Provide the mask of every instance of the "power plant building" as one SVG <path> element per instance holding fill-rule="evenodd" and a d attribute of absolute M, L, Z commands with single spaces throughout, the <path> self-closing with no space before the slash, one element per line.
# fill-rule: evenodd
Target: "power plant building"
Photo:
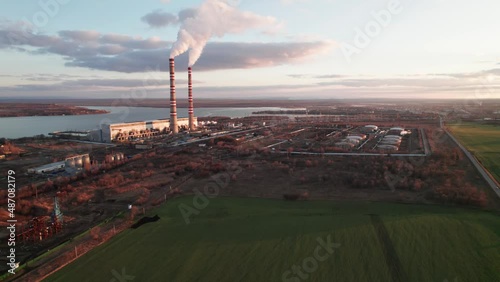
<path fill-rule="evenodd" d="M 143 121 L 122 123 L 106 124 L 102 125 L 100 129 L 92 131 L 87 135 L 90 141 L 110 143 L 115 141 L 122 142 L 153 138 L 157 136 L 169 133 L 175 134 L 179 133 L 179 129 L 183 128 L 190 131 L 195 131 L 198 125 L 198 121 L 194 114 L 192 67 L 188 67 L 188 118 L 179 118 L 177 111 L 177 100 L 175 74 L 175 60 L 171 57 L 169 61 L 170 87 L 170 119 L 162 119 L 150 121 Z"/>
<path fill-rule="evenodd" d="M 159 120 L 134 122 L 126 123 L 106 124 L 102 126 L 102 142 L 109 143 L 115 141 L 131 141 L 137 139 L 151 138 L 168 132 L 171 127 L 170 119 L 161 119 Z M 182 127 L 189 128 L 189 118 L 177 118 L 177 126 Z M 193 117 L 194 124 L 197 125 L 197 118 Z"/>

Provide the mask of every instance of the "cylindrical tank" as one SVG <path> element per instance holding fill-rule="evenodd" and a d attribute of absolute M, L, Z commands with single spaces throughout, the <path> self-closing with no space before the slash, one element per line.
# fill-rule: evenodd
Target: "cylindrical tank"
<path fill-rule="evenodd" d="M 83 164 L 86 165 L 86 164 L 90 164 L 90 156 L 88 155 L 84 155 L 83 158 Z"/>
<path fill-rule="evenodd" d="M 80 157 L 76 157 L 75 160 L 75 166 L 78 167 L 82 167 L 83 165 L 83 157 L 79 156 Z"/>
<path fill-rule="evenodd" d="M 67 159 L 66 160 L 66 166 L 69 167 L 75 167 L 75 162 L 74 158 L 69 158 Z"/>

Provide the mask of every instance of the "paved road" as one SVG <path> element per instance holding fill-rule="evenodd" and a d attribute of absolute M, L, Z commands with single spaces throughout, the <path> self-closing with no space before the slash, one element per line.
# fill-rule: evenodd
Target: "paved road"
<path fill-rule="evenodd" d="M 430 146 L 424 129 L 420 129 L 421 135 L 421 139 L 422 137 L 425 153 L 426 156 L 430 156 L 431 154 Z"/>
<path fill-rule="evenodd" d="M 441 119 L 441 127 L 447 134 L 460 148 L 469 159 L 493 190 L 500 198 L 500 190 L 499 186 L 500 186 L 496 181 L 479 162 L 454 136 L 446 129 L 442 121 Z"/>
<path fill-rule="evenodd" d="M 424 154 L 406 154 L 384 153 L 324 153 L 304 152 L 291 152 L 292 155 L 305 155 L 326 156 L 369 156 L 400 157 L 425 157 L 428 155 Z M 288 152 L 284 151 L 277 151 L 273 153 L 288 154 Z"/>

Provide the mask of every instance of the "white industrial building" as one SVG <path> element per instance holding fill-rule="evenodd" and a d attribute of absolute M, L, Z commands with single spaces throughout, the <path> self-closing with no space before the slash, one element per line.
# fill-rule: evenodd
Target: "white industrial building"
<path fill-rule="evenodd" d="M 86 164 L 90 164 L 90 158 L 89 154 L 82 154 L 84 155 L 73 156 L 65 159 L 65 161 L 57 162 L 48 164 L 33 168 L 27 169 L 28 173 L 32 173 L 41 174 L 48 173 L 56 171 L 65 170 L 79 170 Z"/>
<path fill-rule="evenodd" d="M 60 161 L 62 162 L 58 162 L 44 165 L 39 167 L 28 169 L 28 173 L 33 173 L 40 174 L 47 173 L 55 171 L 62 170 L 65 168 L 65 161 Z"/>
<path fill-rule="evenodd" d="M 151 138 L 160 134 L 167 133 L 170 127 L 170 119 L 161 119 L 159 120 L 124 123 L 108 124 L 102 125 L 100 140 L 103 142 L 109 143 L 115 141 L 128 141 L 136 139 Z M 189 118 L 180 118 L 176 120 L 179 127 L 189 129 Z M 197 125 L 197 119 L 195 116 L 194 121 Z"/>

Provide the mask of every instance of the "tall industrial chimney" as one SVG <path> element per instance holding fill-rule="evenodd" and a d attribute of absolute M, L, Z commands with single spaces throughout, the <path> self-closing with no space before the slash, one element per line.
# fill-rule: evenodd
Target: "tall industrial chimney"
<path fill-rule="evenodd" d="M 176 97 L 175 82 L 175 62 L 173 58 L 171 58 L 169 62 L 170 62 L 170 128 L 173 134 L 177 134 L 178 133 L 177 112 Z"/>
<path fill-rule="evenodd" d="M 194 123 L 194 113 L 193 94 L 192 75 L 192 68 L 190 67 L 188 67 L 188 96 L 189 108 L 188 112 L 189 116 L 189 129 L 190 131 L 194 131 L 196 128 L 195 124 Z"/>

